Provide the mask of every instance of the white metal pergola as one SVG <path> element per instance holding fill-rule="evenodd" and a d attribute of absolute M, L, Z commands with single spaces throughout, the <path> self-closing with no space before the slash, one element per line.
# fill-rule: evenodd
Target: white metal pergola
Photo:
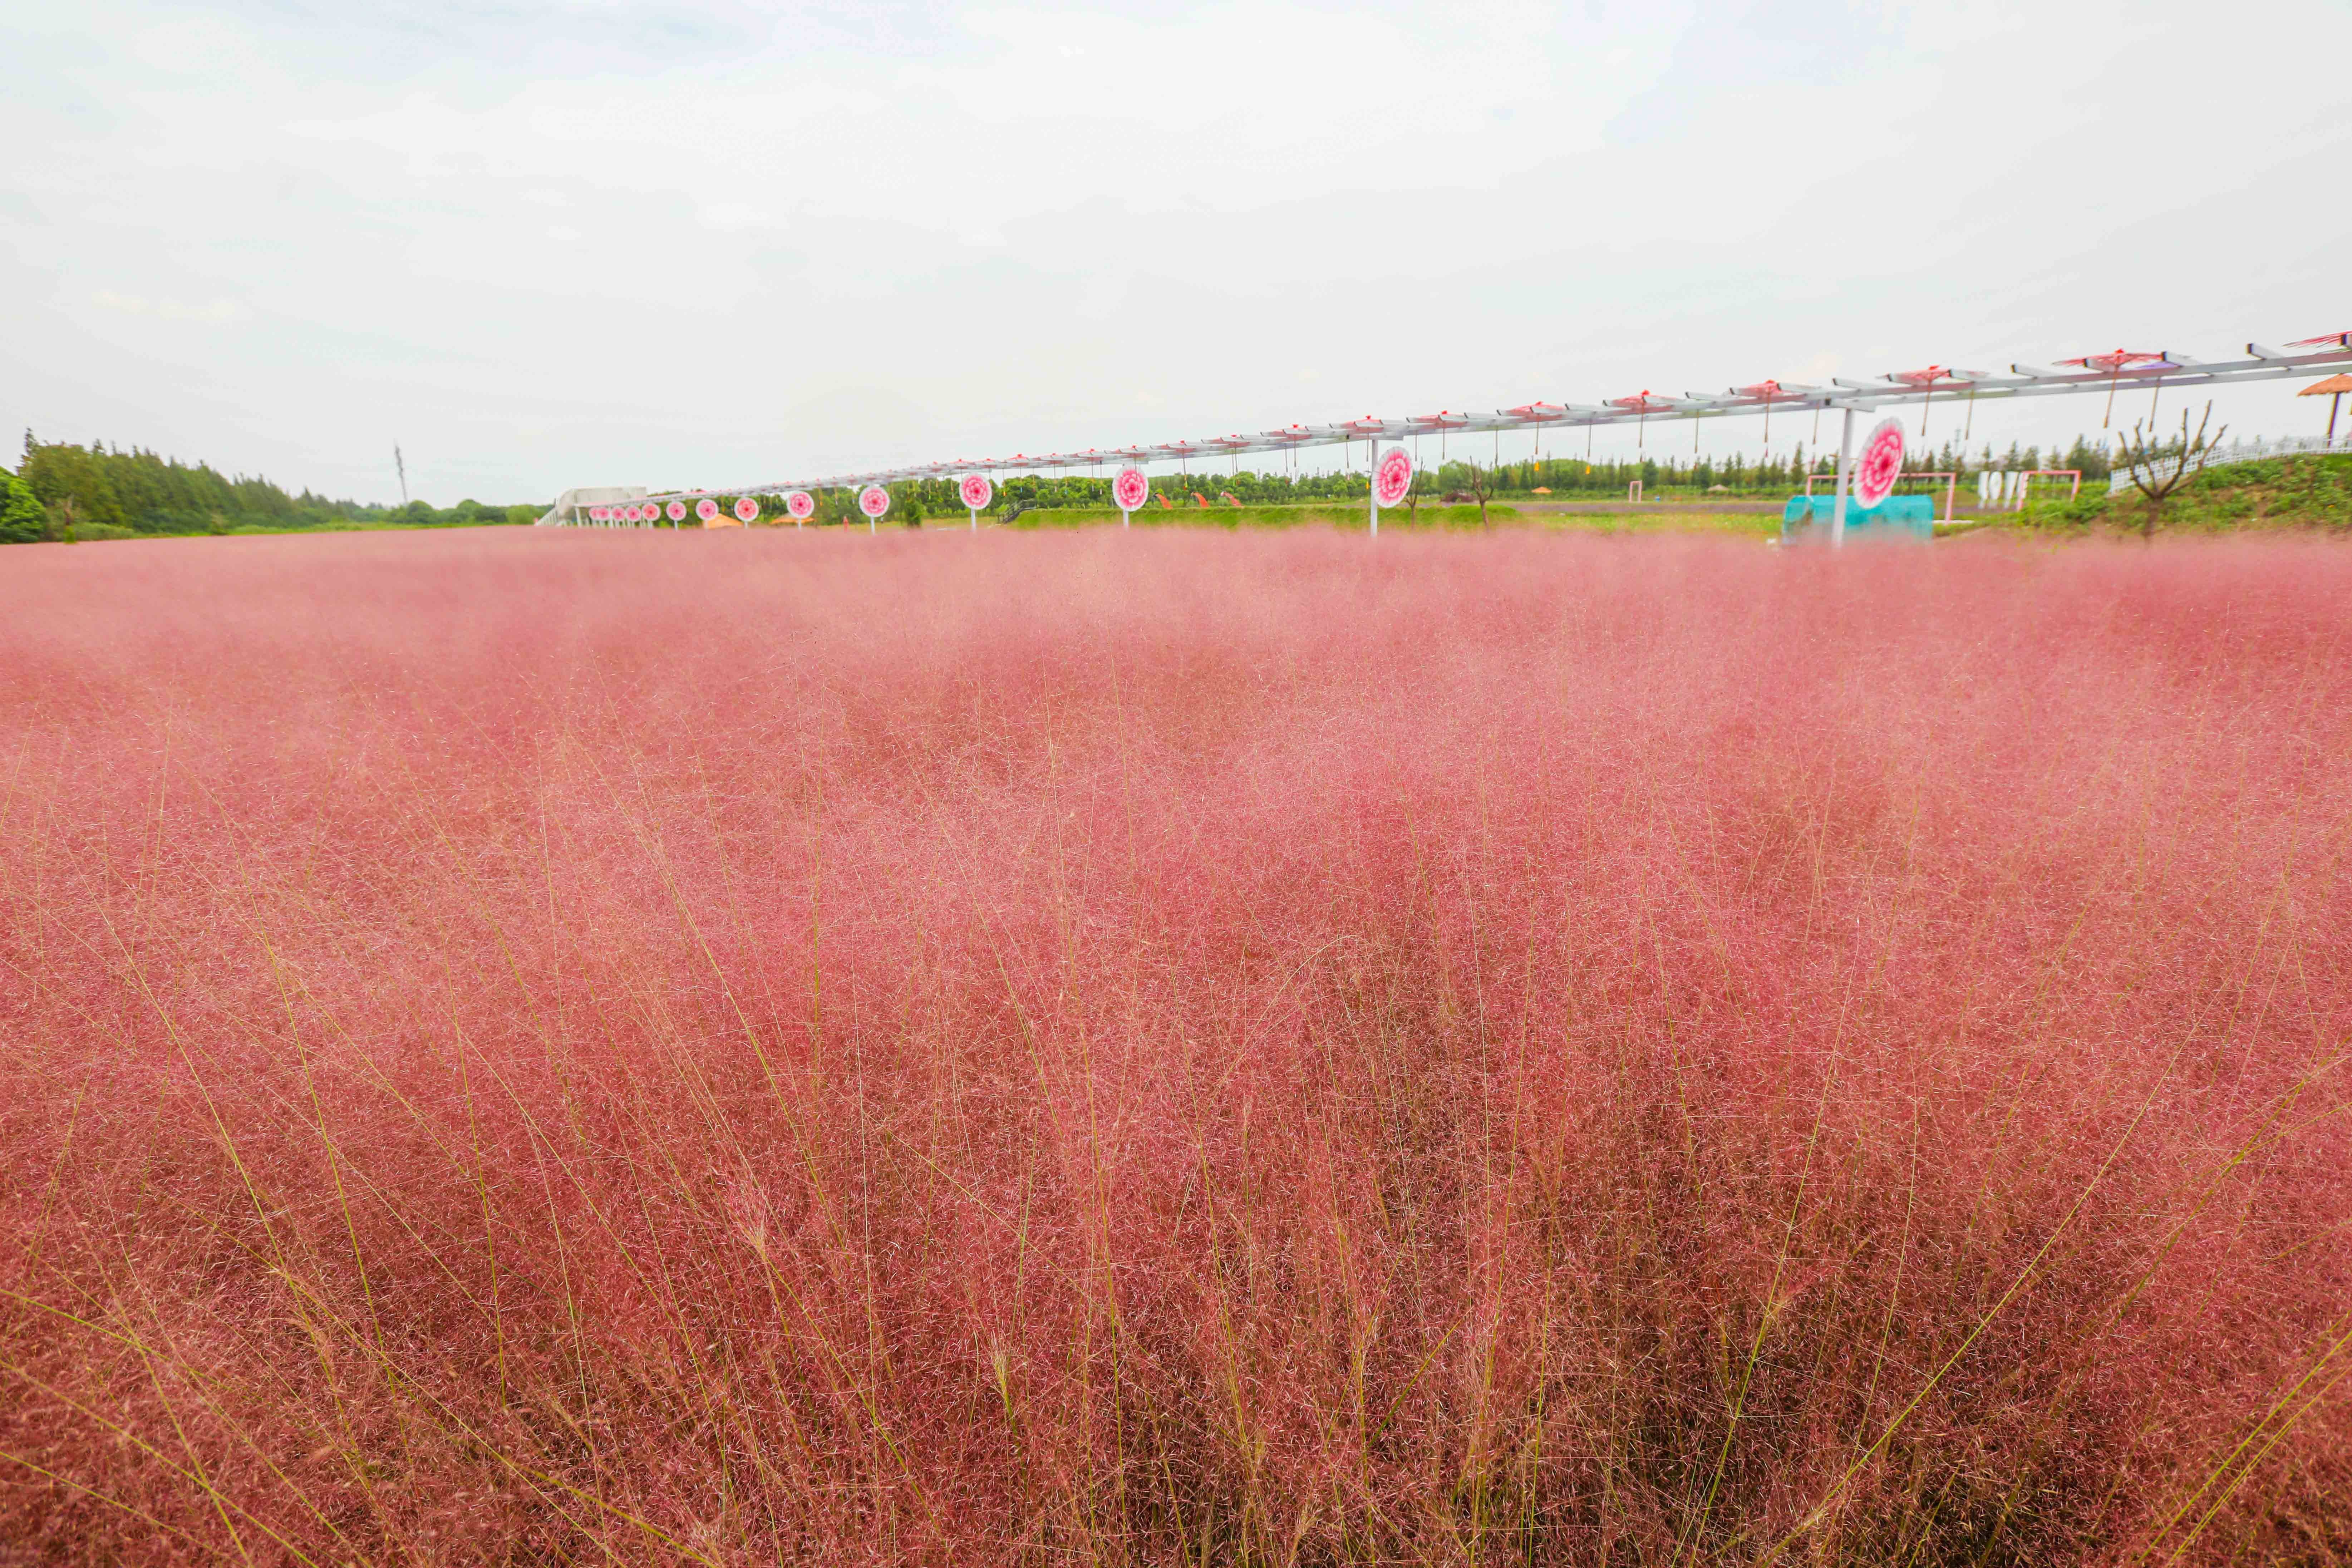
<path fill-rule="evenodd" d="M 1862 381 L 1832 376 L 1830 386 L 1760 382 L 1715 394 L 1637 394 L 1592 404 L 1532 403 L 1484 415 L 1449 412 L 1402 419 L 1366 417 L 1324 426 L 1297 424 L 1256 434 L 993 458 L 968 458 L 683 491 L 633 492 L 636 499 L 659 503 L 715 494 L 760 496 L 983 474 L 1024 473 L 1227 458 L 1365 442 L 1374 464 L 1381 445 L 1423 436 L 1608 427 L 1742 415 L 1839 410 L 1843 416 L 1831 538 L 1843 541 L 1850 485 L 1855 416 L 1883 408 L 2089 394 L 2114 396 L 2128 389 L 2152 393 L 2282 379 L 2352 364 L 2352 331 L 2294 342 L 2281 349 L 2249 342 L 2242 356 L 2211 362 L 2176 352 L 2093 353 L 2053 366 L 2015 363 L 2005 374 L 1936 365 Z M 544 525 L 582 525 L 585 506 L 560 506 L 540 521 Z M 1377 532 L 1377 507 L 1369 509 Z"/>

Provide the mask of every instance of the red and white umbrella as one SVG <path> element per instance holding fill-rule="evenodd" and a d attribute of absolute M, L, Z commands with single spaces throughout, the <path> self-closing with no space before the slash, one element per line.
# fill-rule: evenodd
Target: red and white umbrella
<path fill-rule="evenodd" d="M 1801 395 L 1790 392 L 1776 380 L 1769 379 L 1730 389 L 1734 395 L 1763 403 L 1764 408 L 1763 443 L 1769 458 L 1770 408 L 1774 402 Z"/>
<path fill-rule="evenodd" d="M 2113 398 L 2120 374 L 2127 371 L 2137 372 L 2174 368 L 2163 352 L 2128 351 L 2119 349 L 2059 361 L 2059 364 L 2108 372 L 2110 376 L 2109 395 L 2103 416 L 2103 428 L 2108 427 L 2111 421 Z"/>
<path fill-rule="evenodd" d="M 1928 395 L 1923 408 L 1922 424 L 1923 442 L 1927 433 L 1928 418 L 1927 411 L 1932 405 L 1932 392 L 1942 383 L 1950 382 L 1957 385 L 1965 378 L 1956 376 L 1949 367 L 1932 364 L 1922 369 L 1887 373 L 1885 379 L 1918 388 Z"/>
<path fill-rule="evenodd" d="M 1607 405 L 1637 413 L 1637 448 L 1645 444 L 1645 430 L 1646 414 L 1654 409 L 1672 407 L 1673 400 L 1654 396 L 1647 388 L 1637 394 L 1606 400 Z"/>

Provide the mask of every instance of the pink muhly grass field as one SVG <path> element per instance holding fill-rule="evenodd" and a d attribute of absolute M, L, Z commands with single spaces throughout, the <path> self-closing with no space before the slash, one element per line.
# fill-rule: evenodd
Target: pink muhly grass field
<path fill-rule="evenodd" d="M 1732 542 L 1160 532 L 868 538 L 856 535 L 392 534 L 26 548 L 0 574 L 0 1562 L 113 1563 L 2342 1563 L 2352 1548 L 2352 552 L 2297 542 L 1780 553 Z"/>

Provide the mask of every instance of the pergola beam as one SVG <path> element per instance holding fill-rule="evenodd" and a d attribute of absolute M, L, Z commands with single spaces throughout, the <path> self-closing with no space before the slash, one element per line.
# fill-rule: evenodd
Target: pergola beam
<path fill-rule="evenodd" d="M 2190 388 L 2281 379 L 2352 364 L 2352 345 L 2340 341 L 2302 353 L 2248 343 L 2245 358 L 2207 363 L 2180 354 L 2147 368 L 2063 370 L 2017 363 L 2007 375 L 1953 371 L 1928 385 L 1891 380 L 1832 378 L 1832 387 L 1784 386 L 1774 395 L 1688 394 L 1679 399 L 1664 396 L 1641 409 L 1599 405 L 1563 405 L 1556 412 L 1430 416 L 1397 420 L 1370 418 L 1338 424 L 1291 426 L 1280 431 L 1060 453 L 916 464 L 878 469 L 693 490 L 654 492 L 644 499 L 657 502 L 712 494 L 753 495 L 858 488 L 965 473 L 1031 472 L 1300 450 L 1364 441 L 1392 441 L 1414 436 L 1613 427 L 1640 423 L 1735 415 L 1850 409 L 1859 412 L 1930 403 L 2110 393 L 2137 388 Z"/>

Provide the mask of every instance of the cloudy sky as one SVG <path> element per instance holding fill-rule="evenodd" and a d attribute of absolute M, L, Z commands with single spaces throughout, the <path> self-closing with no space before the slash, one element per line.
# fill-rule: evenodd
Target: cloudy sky
<path fill-rule="evenodd" d="M 8 6 L 0 21 L 0 418 L 48 437 L 136 444 L 360 500 L 396 499 L 395 440 L 416 492 L 436 501 L 543 500 L 570 484 L 720 485 L 897 461 L 1193 437 L 1285 424 L 1879 372 L 1933 362 L 1990 368 L 2117 346 L 2198 353 L 2352 328 L 2352 131 L 2339 67 L 2352 53 L 2352 8 L 2339 0 L 2262 0 L 2230 11 L 2168 1 L 1839 5 L 1836 0 L 1187 4 L 1164 0 L 1064 9 L 950 0 L 81 1 Z M 2096 433 L 2097 402 L 2075 398 L 1978 415 L 1977 441 Z M 2249 434 L 2317 426 L 2281 387 L 2225 391 L 2216 414 Z M 1755 421 L 1706 426 L 1707 449 L 1755 448 Z"/>

